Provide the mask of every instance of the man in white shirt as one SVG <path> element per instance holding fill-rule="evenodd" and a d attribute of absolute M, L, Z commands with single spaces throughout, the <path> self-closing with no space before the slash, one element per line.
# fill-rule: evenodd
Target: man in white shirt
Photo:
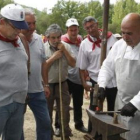
<path fill-rule="evenodd" d="M 127 127 L 130 131 L 126 133 L 123 137 L 128 140 L 138 140 L 140 136 L 140 112 L 136 110 L 140 110 L 140 57 L 140 15 L 135 13 L 131 13 L 127 15 L 126 15 L 122 21 L 121 26 L 122 35 L 122 39 L 115 43 L 105 61 L 104 62 L 99 74 L 98 81 L 100 87 L 105 88 L 108 82 L 112 77 L 115 73 L 116 76 L 118 92 L 117 94 L 115 108 L 116 110 L 121 109 L 121 115 L 119 115 L 119 122 Z M 100 92 L 99 99 L 104 98 L 104 94 Z"/>
<path fill-rule="evenodd" d="M 75 124 L 75 128 L 80 131 L 84 133 L 87 133 L 87 129 L 84 126 L 82 119 L 82 114 L 83 96 L 84 90 L 83 85 L 82 85 L 80 76 L 79 72 L 79 68 L 75 67 L 74 68 L 70 67 L 69 66 L 68 73 L 68 81 L 67 79 L 69 89 L 69 93 L 72 94 L 73 102 L 74 120 Z M 69 44 L 70 45 L 72 50 L 74 54 L 75 59 L 77 58 L 80 46 L 81 40 L 82 42 L 82 37 L 78 34 L 79 32 L 79 24 L 76 18 L 71 18 L 66 21 L 67 33 L 62 36 L 61 39 L 63 41 Z"/>
<path fill-rule="evenodd" d="M 77 67 L 81 68 L 80 69 L 80 73 L 82 81 L 82 83 L 86 91 L 90 91 L 91 86 L 87 85 L 85 77 L 85 70 L 87 70 L 89 74 L 90 80 L 92 82 L 92 86 L 97 83 L 97 79 L 100 68 L 100 64 L 101 48 L 101 43 L 102 29 L 98 29 L 98 23 L 96 19 L 90 16 L 87 16 L 83 21 L 83 25 L 88 34 L 86 38 L 86 39 L 83 40 L 80 46 L 80 48 L 77 60 Z M 107 99 L 108 103 L 108 110 L 114 110 L 114 104 L 117 91 L 116 85 L 115 78 L 110 80 L 108 85 L 107 86 L 106 90 L 105 91 L 102 87 L 102 92 L 106 92 Z M 113 45 L 117 40 L 112 34 L 111 32 L 108 32 L 107 37 L 107 54 Z M 88 107 L 92 110 L 95 110 L 97 106 L 93 105 L 93 90 L 90 94 L 90 107 Z M 90 122 L 89 124 L 88 131 L 91 132 L 92 127 Z"/>

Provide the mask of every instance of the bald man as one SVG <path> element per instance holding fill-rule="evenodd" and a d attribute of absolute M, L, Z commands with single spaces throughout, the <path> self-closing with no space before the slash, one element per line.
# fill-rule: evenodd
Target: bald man
<path fill-rule="evenodd" d="M 116 77 L 118 90 L 115 107 L 116 110 L 121 109 L 121 114 L 118 118 L 120 123 L 126 126 L 130 131 L 121 136 L 128 140 L 138 140 L 140 137 L 140 111 L 139 113 L 140 107 L 140 15 L 135 13 L 131 13 L 127 15 L 126 15 L 122 21 L 121 26 L 122 35 L 122 39 L 115 43 L 103 64 L 103 65 L 99 74 L 98 81 L 99 87 L 105 88 L 108 82 L 112 77 L 115 73 Z M 104 98 L 104 94 L 100 93 L 99 98 Z"/>

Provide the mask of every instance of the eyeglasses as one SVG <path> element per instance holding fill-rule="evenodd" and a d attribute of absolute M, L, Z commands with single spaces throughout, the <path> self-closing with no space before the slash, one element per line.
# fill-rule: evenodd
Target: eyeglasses
<path fill-rule="evenodd" d="M 88 31 L 91 29 L 94 29 L 97 25 L 97 23 L 95 23 L 89 26 L 85 27 L 85 30 Z"/>
<path fill-rule="evenodd" d="M 15 27 L 14 27 L 12 23 L 8 22 L 9 25 L 15 30 L 21 30 L 19 29 Z"/>
<path fill-rule="evenodd" d="M 21 30 L 15 27 L 14 26 L 10 21 L 6 19 L 5 21 L 6 21 L 8 25 L 9 25 L 15 30 Z"/>

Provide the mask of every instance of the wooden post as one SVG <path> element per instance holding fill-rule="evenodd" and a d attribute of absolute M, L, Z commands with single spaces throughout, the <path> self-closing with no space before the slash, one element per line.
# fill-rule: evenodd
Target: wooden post
<path fill-rule="evenodd" d="M 101 49 L 101 53 L 100 66 L 101 66 L 106 57 L 107 43 L 107 39 L 108 25 L 109 11 L 109 0 L 104 0 L 104 5 L 103 20 L 103 27 L 102 38 Z M 104 100 L 99 100 L 98 105 L 100 107 L 99 110 L 103 110 L 103 104 Z"/>
<path fill-rule="evenodd" d="M 108 26 L 109 12 L 109 0 L 104 0 L 104 5 L 103 20 L 103 27 L 102 38 L 101 51 L 101 55 L 100 64 L 101 66 L 103 62 L 106 57 L 106 53 L 107 39 Z"/>

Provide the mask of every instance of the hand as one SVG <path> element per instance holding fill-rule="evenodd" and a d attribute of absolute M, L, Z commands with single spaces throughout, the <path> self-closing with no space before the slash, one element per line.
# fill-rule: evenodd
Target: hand
<path fill-rule="evenodd" d="M 100 100 L 104 100 L 105 96 L 105 89 L 103 87 L 99 87 L 98 96 L 99 101 Z"/>
<path fill-rule="evenodd" d="M 84 85 L 83 85 L 85 90 L 88 92 L 89 91 L 93 91 L 93 87 L 92 86 L 87 84 L 86 82 Z"/>
<path fill-rule="evenodd" d="M 55 60 L 56 60 L 62 57 L 63 54 L 61 50 L 59 50 L 55 52 L 54 53 L 52 56 L 54 59 Z"/>
<path fill-rule="evenodd" d="M 50 90 L 49 87 L 44 87 L 45 96 L 48 98 L 50 94 Z"/>
<path fill-rule="evenodd" d="M 137 109 L 133 104 L 129 102 L 129 103 L 124 106 L 121 110 L 121 115 L 124 116 L 129 116 L 130 118 L 130 116 L 134 117 L 134 113 L 138 110 Z"/>
<path fill-rule="evenodd" d="M 64 44 L 60 42 L 57 47 L 59 50 L 64 51 L 65 49 L 65 48 Z"/>
<path fill-rule="evenodd" d="M 89 100 L 90 98 L 87 91 L 85 91 L 84 96 L 85 99 Z"/>

